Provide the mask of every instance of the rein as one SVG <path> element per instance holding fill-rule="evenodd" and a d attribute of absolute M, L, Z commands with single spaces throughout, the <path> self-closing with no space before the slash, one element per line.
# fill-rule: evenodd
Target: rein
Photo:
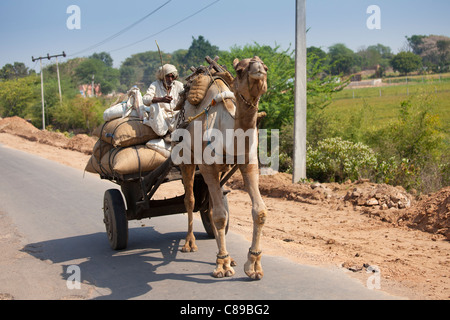
<path fill-rule="evenodd" d="M 236 91 L 240 93 L 239 94 L 240 98 L 244 101 L 245 105 L 246 103 L 249 107 L 256 108 L 257 110 L 261 95 L 258 97 L 256 102 L 254 103 L 249 102 L 239 91 L 238 83 L 236 81 L 235 83 L 236 87 Z M 254 88 L 250 88 L 250 76 L 248 72 L 247 74 L 247 84 L 248 90 L 249 92 Z M 251 64 L 256 63 L 260 63 L 262 62 L 258 61 L 252 59 L 250 62 L 249 67 L 250 69 Z"/>

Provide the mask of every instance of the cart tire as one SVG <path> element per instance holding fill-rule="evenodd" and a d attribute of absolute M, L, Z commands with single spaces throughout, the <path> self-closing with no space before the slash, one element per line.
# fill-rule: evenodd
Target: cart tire
<path fill-rule="evenodd" d="M 205 230 L 208 235 L 211 239 L 214 239 L 215 237 L 213 229 L 211 222 L 211 215 L 212 211 L 211 202 L 209 195 L 208 194 L 209 199 L 208 204 L 208 208 L 200 211 L 201 219 Z M 223 197 L 223 201 L 225 208 L 227 212 L 227 222 L 225 230 L 226 235 L 227 234 L 229 226 L 229 208 L 228 203 L 227 196 L 226 193 Z"/>
<path fill-rule="evenodd" d="M 120 191 L 115 189 L 110 189 L 105 192 L 104 199 L 104 220 L 106 231 L 110 245 L 113 250 L 121 250 L 127 248 L 128 238 L 128 223 L 125 206 L 122 195 Z"/>

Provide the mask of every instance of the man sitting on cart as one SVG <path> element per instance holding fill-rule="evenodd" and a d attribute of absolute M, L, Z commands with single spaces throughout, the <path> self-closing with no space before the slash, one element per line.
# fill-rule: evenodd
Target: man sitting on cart
<path fill-rule="evenodd" d="M 166 64 L 158 69 L 156 76 L 157 76 L 157 80 L 151 84 L 143 98 L 144 105 L 150 106 L 149 118 L 144 120 L 144 124 L 149 126 L 160 136 L 164 136 L 169 132 L 175 131 L 176 123 L 176 116 L 179 111 L 174 111 L 179 100 L 179 94 L 184 88 L 183 84 L 177 80 L 179 75 L 176 67 L 170 64 Z"/>

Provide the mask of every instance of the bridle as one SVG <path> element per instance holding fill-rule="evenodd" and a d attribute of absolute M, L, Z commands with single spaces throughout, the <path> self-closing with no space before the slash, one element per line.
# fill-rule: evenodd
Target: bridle
<path fill-rule="evenodd" d="M 261 95 L 258 97 L 256 102 L 254 103 L 249 102 L 239 91 L 239 89 L 238 82 L 235 83 L 236 89 L 236 90 L 239 94 L 240 98 L 244 101 L 245 105 L 246 103 L 249 107 L 258 109 L 259 100 L 260 102 Z M 261 64 L 266 68 L 267 68 L 265 64 L 262 61 L 254 59 L 251 59 L 248 67 L 246 68 L 250 69 L 252 64 L 256 63 L 260 63 Z M 248 91 L 250 92 L 252 88 L 254 87 L 250 88 L 250 77 L 248 71 L 247 74 L 247 81 Z"/>

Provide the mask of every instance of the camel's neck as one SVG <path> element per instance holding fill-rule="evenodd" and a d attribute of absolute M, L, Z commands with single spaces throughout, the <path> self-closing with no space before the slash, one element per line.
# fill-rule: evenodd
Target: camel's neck
<path fill-rule="evenodd" d="M 242 129 L 245 131 L 249 129 L 255 129 L 257 124 L 257 117 L 258 109 L 257 105 L 255 106 L 250 106 L 238 95 L 236 98 L 236 106 L 235 125 L 235 129 Z"/>

